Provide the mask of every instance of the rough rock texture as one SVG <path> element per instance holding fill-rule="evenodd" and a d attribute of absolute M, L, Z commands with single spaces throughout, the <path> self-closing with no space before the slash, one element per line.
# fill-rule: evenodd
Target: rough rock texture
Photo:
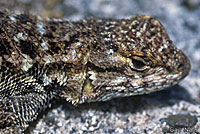
<path fill-rule="evenodd" d="M 110 101 L 85 104 L 75 107 L 66 102 L 62 101 L 54 103 L 52 107 L 41 115 L 35 123 L 31 125 L 27 131 L 27 133 L 54 133 L 58 134 L 67 133 L 77 134 L 88 133 L 111 133 L 115 134 L 126 133 L 134 134 L 136 133 L 141 134 L 145 133 L 149 134 L 153 133 L 158 134 L 166 132 L 178 133 L 182 132 L 186 134 L 188 132 L 200 132 L 200 49 L 200 1 L 196 0 L 170 0 L 166 1 L 160 0 L 153 0 L 149 1 L 145 0 L 68 0 L 54 0 L 50 1 L 46 0 L 0 0 L 0 7 L 6 7 L 10 9 L 18 9 L 32 12 L 32 13 L 46 17 L 63 17 L 72 20 L 77 20 L 92 16 L 116 18 L 127 18 L 135 14 L 142 14 L 149 15 L 160 20 L 161 22 L 167 30 L 169 35 L 179 49 L 182 49 L 191 61 L 192 69 L 188 77 L 187 77 L 178 85 L 162 91 L 153 93 L 148 95 L 136 96 L 131 97 L 114 99 Z M 166 123 L 167 117 L 172 114 L 189 114 L 197 117 L 198 123 L 193 128 L 187 129 L 170 128 Z"/>

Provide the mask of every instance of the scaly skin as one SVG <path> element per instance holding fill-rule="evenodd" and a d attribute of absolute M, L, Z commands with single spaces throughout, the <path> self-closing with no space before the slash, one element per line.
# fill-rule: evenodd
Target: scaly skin
<path fill-rule="evenodd" d="M 160 22 L 148 16 L 140 15 L 135 15 L 129 19 L 123 19 L 119 20 L 113 19 L 91 19 L 74 22 L 70 22 L 65 20 L 51 19 L 42 19 L 39 17 L 28 14 L 20 13 L 15 13 L 5 10 L 0 12 L 0 128 L 3 133 L 23 132 L 27 128 L 28 124 L 36 118 L 40 111 L 46 108 L 53 99 L 65 98 L 69 102 L 75 105 L 86 102 L 103 101 L 116 97 L 144 94 L 162 89 L 176 84 L 188 74 L 190 69 L 190 62 L 183 52 L 175 47 Z"/>

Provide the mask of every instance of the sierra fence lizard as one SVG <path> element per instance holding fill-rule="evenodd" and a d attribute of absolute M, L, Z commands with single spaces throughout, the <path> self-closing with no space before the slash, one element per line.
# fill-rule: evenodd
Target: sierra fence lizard
<path fill-rule="evenodd" d="M 71 22 L 59 19 L 42 19 L 39 17 L 23 13 L 15 13 L 5 10 L 0 12 L 0 126 L 1 132 L 7 133 L 18 132 L 23 132 L 27 127 L 29 123 L 35 119 L 42 109 L 46 108 L 52 99 L 58 99 L 61 97 L 75 105 L 86 102 L 103 101 L 116 97 L 144 94 L 159 90 L 176 84 L 187 75 L 190 69 L 190 63 L 188 59 L 181 50 L 177 49 L 166 33 L 166 31 L 159 21 L 148 16 L 140 15 L 135 15 L 128 19 L 104 19 L 96 18 L 83 20 L 75 22 Z"/>

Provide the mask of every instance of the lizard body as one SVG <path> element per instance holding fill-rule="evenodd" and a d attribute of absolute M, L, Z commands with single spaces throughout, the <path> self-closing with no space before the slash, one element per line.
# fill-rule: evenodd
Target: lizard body
<path fill-rule="evenodd" d="M 87 102 L 104 101 L 116 97 L 144 94 L 163 89 L 176 84 L 188 74 L 190 69 L 190 63 L 188 59 L 181 50 L 177 49 L 166 33 L 166 31 L 159 21 L 148 16 L 140 15 L 135 15 L 129 19 L 102 19 L 96 18 L 83 20 L 74 22 L 58 19 L 43 19 L 37 16 L 23 13 L 12 13 L 9 11 L 5 10 L 0 12 L 0 128 L 4 133 L 20 132 L 26 129 L 29 123 L 35 119 L 42 109 L 46 108 L 52 99 L 64 98 L 69 102 L 75 105 Z"/>

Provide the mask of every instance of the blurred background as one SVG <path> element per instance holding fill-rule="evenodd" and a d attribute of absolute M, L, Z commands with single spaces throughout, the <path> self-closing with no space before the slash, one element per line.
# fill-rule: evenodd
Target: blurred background
<path fill-rule="evenodd" d="M 27 133 L 31 132 L 32 133 L 81 133 L 128 133 L 132 134 L 139 133 L 149 133 L 159 134 L 164 132 L 163 128 L 170 126 L 167 120 L 169 115 L 174 114 L 188 114 L 193 115 L 200 121 L 200 50 L 200 0 L 0 0 L 0 9 L 7 8 L 10 10 L 20 10 L 44 17 L 63 18 L 74 21 L 90 17 L 123 18 L 129 18 L 134 14 L 143 14 L 148 15 L 157 19 L 163 24 L 174 43 L 178 48 L 184 51 L 191 61 L 192 69 L 188 77 L 187 77 L 177 85 L 168 89 L 147 95 L 129 97 L 116 99 L 106 102 L 100 102 L 88 104 L 84 104 L 78 107 L 74 107 L 66 102 L 60 102 L 55 104 L 36 121 L 34 125 L 31 125 Z M 199 122 L 194 126 L 200 133 L 200 124 Z"/>

